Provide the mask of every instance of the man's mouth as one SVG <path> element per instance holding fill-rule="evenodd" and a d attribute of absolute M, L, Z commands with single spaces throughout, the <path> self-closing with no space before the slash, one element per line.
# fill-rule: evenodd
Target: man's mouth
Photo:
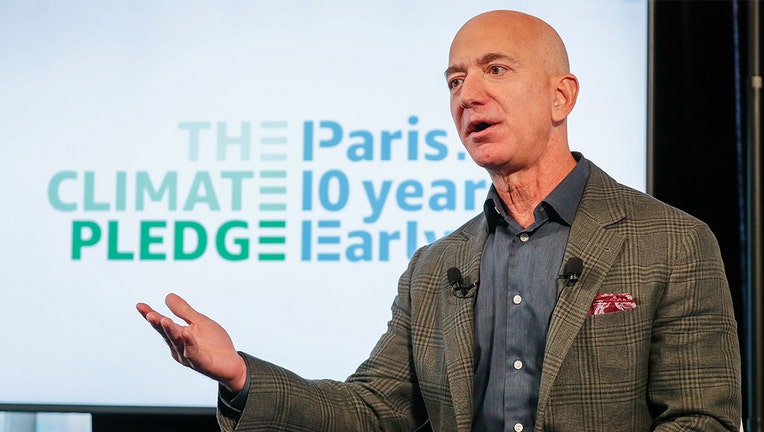
<path fill-rule="evenodd" d="M 480 121 L 481 122 L 476 122 L 469 125 L 468 130 L 468 134 L 479 132 L 481 132 L 492 126 L 493 124 L 488 122 Z"/>
<path fill-rule="evenodd" d="M 486 129 L 491 126 L 491 124 L 486 122 L 479 122 L 481 123 L 477 123 L 474 127 L 474 129 L 476 132 L 480 132 Z"/>

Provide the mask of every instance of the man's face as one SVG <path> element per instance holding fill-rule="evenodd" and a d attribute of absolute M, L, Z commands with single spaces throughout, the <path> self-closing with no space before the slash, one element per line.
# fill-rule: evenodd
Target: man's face
<path fill-rule="evenodd" d="M 539 36 L 524 26 L 522 22 L 509 24 L 505 18 L 484 17 L 472 21 L 462 28 L 452 43 L 446 77 L 451 95 L 451 112 L 461 139 L 466 149 L 476 163 L 490 171 L 508 173 L 532 167 L 542 158 L 549 142 L 552 129 L 552 108 L 555 97 L 555 90 L 546 64 L 545 53 L 534 38 Z"/>

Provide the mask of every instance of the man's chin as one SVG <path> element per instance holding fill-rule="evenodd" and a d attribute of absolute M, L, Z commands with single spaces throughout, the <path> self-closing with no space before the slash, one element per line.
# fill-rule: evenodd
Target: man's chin
<path fill-rule="evenodd" d="M 488 152 L 486 146 L 478 146 L 478 148 L 473 148 L 468 152 L 475 164 L 491 173 L 503 173 L 510 169 L 514 164 L 510 161 L 506 159 L 507 155 L 498 154 L 495 152 Z"/>
<path fill-rule="evenodd" d="M 478 165 L 483 166 L 483 163 L 490 163 L 490 161 L 496 159 L 496 148 L 492 142 L 487 140 L 474 140 L 470 139 L 465 142 L 465 148 L 467 152 Z"/>
<path fill-rule="evenodd" d="M 496 159 L 485 155 L 481 155 L 477 153 L 475 154 L 470 154 L 471 157 L 474 163 L 480 167 L 490 171 L 499 167 L 500 165 Z"/>

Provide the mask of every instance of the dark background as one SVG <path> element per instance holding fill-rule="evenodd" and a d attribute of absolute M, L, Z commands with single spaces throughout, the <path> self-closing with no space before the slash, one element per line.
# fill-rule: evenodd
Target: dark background
<path fill-rule="evenodd" d="M 752 113 L 751 69 L 753 65 L 752 50 L 755 36 L 751 21 L 761 19 L 752 8 L 758 0 L 743 1 L 654 1 L 653 6 L 655 55 L 651 97 L 653 102 L 652 141 L 653 183 L 652 194 L 659 199 L 687 211 L 709 224 L 719 242 L 736 309 L 743 365 L 743 417 L 747 431 L 762 432 L 761 415 L 761 374 L 754 376 L 750 368 L 761 370 L 761 324 L 754 326 L 750 315 L 752 278 L 749 270 L 763 263 L 749 263 L 747 249 L 753 245 L 753 236 L 761 237 L 761 232 L 753 233 L 747 217 L 752 191 L 749 181 L 751 161 L 747 149 L 751 137 Z M 749 419 L 751 412 L 758 420 L 752 424 Z M 751 352 L 759 348 L 759 357 L 754 357 Z"/>
<path fill-rule="evenodd" d="M 744 251 L 749 243 L 750 230 L 746 223 L 748 160 L 746 149 L 749 128 L 750 78 L 750 1 L 681 1 L 657 0 L 650 3 L 653 24 L 652 43 L 654 47 L 651 88 L 648 95 L 652 108 L 648 130 L 652 170 L 648 183 L 651 193 L 659 199 L 684 210 L 708 223 L 719 241 L 726 267 L 738 319 L 744 370 L 744 419 L 752 412 L 749 379 L 745 369 L 751 365 L 749 343 L 750 330 L 745 309 L 749 279 Z M 214 414 L 122 414 L 93 412 L 93 432 L 172 431 L 197 432 L 218 430 Z"/>

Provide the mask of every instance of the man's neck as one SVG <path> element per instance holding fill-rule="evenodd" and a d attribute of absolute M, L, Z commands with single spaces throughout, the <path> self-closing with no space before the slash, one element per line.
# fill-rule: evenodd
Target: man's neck
<path fill-rule="evenodd" d="M 496 173 L 491 173 L 491 177 L 498 194 L 505 206 L 510 216 L 523 227 L 529 227 L 535 220 L 533 212 L 540 202 L 548 196 L 551 192 L 570 172 L 576 165 L 575 159 L 568 153 L 569 157 L 554 161 L 550 164 L 539 164 L 529 169 L 504 174 Z"/>

